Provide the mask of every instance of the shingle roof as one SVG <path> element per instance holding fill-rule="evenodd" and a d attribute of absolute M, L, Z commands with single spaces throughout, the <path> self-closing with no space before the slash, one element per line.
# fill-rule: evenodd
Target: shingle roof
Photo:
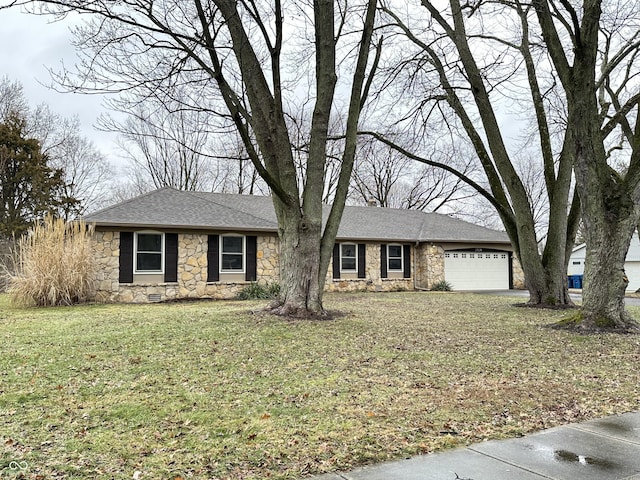
<path fill-rule="evenodd" d="M 162 188 L 85 216 L 84 221 L 101 226 L 221 230 L 232 231 L 268 231 L 277 232 L 277 221 L 271 198 L 262 196 L 179 191 L 171 188 Z M 446 215 L 410 210 L 370 207 L 346 206 L 337 236 L 339 240 L 371 240 L 416 242 L 420 241 L 488 243 L 509 243 L 506 233 L 478 226 Z M 329 210 L 328 206 L 325 210 L 325 219 Z"/>

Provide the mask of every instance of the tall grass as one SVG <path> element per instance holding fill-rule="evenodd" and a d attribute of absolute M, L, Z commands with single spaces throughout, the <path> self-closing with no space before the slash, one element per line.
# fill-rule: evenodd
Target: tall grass
<path fill-rule="evenodd" d="M 9 277 L 9 292 L 13 302 L 21 305 L 42 306 L 69 305 L 91 300 L 95 294 L 94 279 L 94 264 L 90 239 L 93 229 L 82 222 L 67 223 L 63 220 L 47 217 L 41 224 L 37 224 L 24 236 L 18 242 L 17 271 Z"/>

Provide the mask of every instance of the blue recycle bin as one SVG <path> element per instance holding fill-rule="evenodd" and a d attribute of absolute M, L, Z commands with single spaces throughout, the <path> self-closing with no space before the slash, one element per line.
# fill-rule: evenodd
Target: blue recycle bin
<path fill-rule="evenodd" d="M 572 275 L 568 276 L 568 288 L 582 289 L 583 277 L 583 275 Z"/>
<path fill-rule="evenodd" d="M 574 282 L 574 288 L 578 289 L 582 289 L 583 287 L 583 275 L 575 275 Z"/>

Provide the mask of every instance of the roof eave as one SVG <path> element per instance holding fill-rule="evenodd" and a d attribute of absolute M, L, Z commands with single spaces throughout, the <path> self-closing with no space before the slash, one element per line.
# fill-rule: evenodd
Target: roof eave
<path fill-rule="evenodd" d="M 132 228 L 139 229 L 150 229 L 167 230 L 167 229 L 178 230 L 218 231 L 216 230 L 250 232 L 273 233 L 277 233 L 277 229 L 270 227 L 246 227 L 230 226 L 208 225 L 195 225 L 173 224 L 134 223 L 114 222 L 97 221 L 85 220 L 85 223 L 94 225 L 98 227 Z"/>

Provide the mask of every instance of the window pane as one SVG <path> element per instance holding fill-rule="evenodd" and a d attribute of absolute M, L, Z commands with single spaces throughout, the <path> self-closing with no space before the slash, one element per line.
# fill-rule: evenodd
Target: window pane
<path fill-rule="evenodd" d="M 153 253 L 137 253 L 137 271 L 162 271 L 162 258 L 161 254 Z"/>
<path fill-rule="evenodd" d="M 162 234 L 137 233 L 137 247 L 138 251 L 145 252 L 161 252 L 162 242 Z"/>
<path fill-rule="evenodd" d="M 399 245 L 389 245 L 388 248 L 388 256 L 389 258 L 394 257 L 401 257 L 402 255 L 402 247 Z"/>
<path fill-rule="evenodd" d="M 346 257 L 348 258 L 342 258 L 342 265 L 341 269 L 344 270 L 356 270 L 356 259 L 354 258 L 350 258 Z"/>
<path fill-rule="evenodd" d="M 222 254 L 222 270 L 237 270 L 242 271 L 243 267 L 242 263 L 243 256 L 240 254 Z"/>
<path fill-rule="evenodd" d="M 402 270 L 402 263 L 401 259 L 397 258 L 390 258 L 389 261 L 389 270 Z"/>
<path fill-rule="evenodd" d="M 342 253 L 342 257 L 351 257 L 355 258 L 356 256 L 356 245 L 352 244 L 341 244 Z"/>
<path fill-rule="evenodd" d="M 222 238 L 222 253 L 243 253 L 243 237 L 238 237 L 226 236 Z"/>

